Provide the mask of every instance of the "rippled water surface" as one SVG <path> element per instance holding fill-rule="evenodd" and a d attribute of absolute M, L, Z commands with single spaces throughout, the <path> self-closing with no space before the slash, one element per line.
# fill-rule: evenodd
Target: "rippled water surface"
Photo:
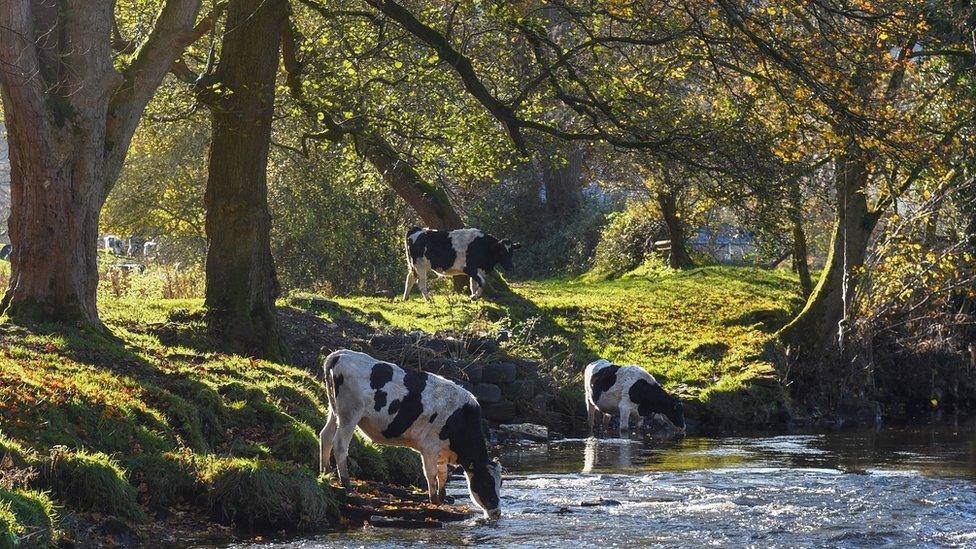
<path fill-rule="evenodd" d="M 482 524 L 474 520 L 450 525 L 437 531 L 371 529 L 269 545 L 307 548 L 333 546 L 394 547 L 419 544 L 431 546 L 483 545 L 497 547 L 634 547 L 639 546 L 800 547 L 976 547 L 976 429 L 972 423 L 954 426 L 850 431 L 767 437 L 689 438 L 675 442 L 578 439 L 550 443 L 513 446 L 501 450 L 507 474 L 503 487 L 503 517 L 497 524 Z M 455 475 L 448 492 L 462 500 L 467 498 L 463 480 Z M 605 499 L 602 505 L 582 506 L 600 498 Z"/>

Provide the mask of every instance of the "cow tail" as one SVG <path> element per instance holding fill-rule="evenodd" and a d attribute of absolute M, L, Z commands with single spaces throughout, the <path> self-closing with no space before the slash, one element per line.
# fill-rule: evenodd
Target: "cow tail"
<path fill-rule="evenodd" d="M 324 367 L 324 381 L 330 413 L 334 413 L 337 408 L 337 400 L 334 375 L 334 369 L 341 357 L 340 353 L 337 351 L 329 355 L 326 359 Z"/>

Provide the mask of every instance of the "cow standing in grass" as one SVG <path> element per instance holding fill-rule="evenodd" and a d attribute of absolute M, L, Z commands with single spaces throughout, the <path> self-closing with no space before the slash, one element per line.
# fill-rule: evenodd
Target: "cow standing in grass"
<path fill-rule="evenodd" d="M 411 448 L 421 455 L 431 503 L 439 504 L 445 496 L 449 465 L 459 465 L 464 471 L 472 499 L 484 512 L 486 517 L 494 519 L 500 516 L 501 465 L 489 458 L 486 441 L 482 431 L 480 406 L 472 394 L 445 378 L 420 371 L 405 370 L 393 364 L 380 361 L 366 354 L 348 350 L 339 350 L 329 355 L 324 362 L 324 373 L 330 410 L 327 423 L 320 433 L 321 471 L 327 471 L 333 447 L 340 481 L 344 486 L 349 487 L 347 460 L 349 447 L 357 427 L 374 442 Z"/>
<path fill-rule="evenodd" d="M 512 257 L 513 251 L 519 249 L 521 245 L 508 239 L 501 240 L 478 229 L 473 228 L 444 231 L 414 227 L 407 231 L 405 241 L 406 258 L 408 269 L 403 299 L 407 300 L 414 285 L 418 285 L 425 299 L 430 299 L 427 281 L 428 269 L 441 276 L 466 275 L 470 277 L 471 298 L 476 299 L 482 296 L 487 275 L 493 271 L 496 265 L 501 265 L 507 272 L 513 269 Z"/>
<path fill-rule="evenodd" d="M 604 414 L 604 427 L 608 425 L 612 415 L 620 414 L 619 426 L 621 438 L 625 438 L 629 432 L 630 418 L 636 418 L 638 431 L 642 426 L 644 419 L 655 414 L 662 414 L 682 433 L 685 428 L 683 406 L 679 398 L 667 393 L 655 379 L 644 369 L 633 365 L 619 366 L 603 359 L 589 363 L 584 372 L 585 395 L 590 433 L 592 437 L 594 432 L 594 424 L 598 413 Z"/>

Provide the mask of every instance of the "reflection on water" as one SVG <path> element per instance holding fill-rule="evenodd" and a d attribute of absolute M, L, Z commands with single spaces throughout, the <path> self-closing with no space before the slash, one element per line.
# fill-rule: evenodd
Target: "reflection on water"
<path fill-rule="evenodd" d="M 360 546 L 367 547 L 487 545 L 497 547 L 602 547 L 669 546 L 846 547 L 887 546 L 976 547 L 976 430 L 971 425 L 871 430 L 764 437 L 693 438 L 669 442 L 581 439 L 506 447 L 501 454 L 509 476 L 503 487 L 503 519 L 496 524 L 459 523 L 438 531 L 361 530 L 278 545 L 286 547 Z M 466 497 L 463 481 L 456 477 L 448 491 L 460 499 Z M 604 498 L 606 505 L 580 506 L 581 502 Z"/>
<path fill-rule="evenodd" d="M 582 473 L 592 473 L 599 466 L 606 467 L 608 463 L 611 468 L 622 471 L 633 469 L 634 448 L 640 446 L 642 442 L 623 439 L 611 439 L 601 440 L 591 437 L 585 441 Z M 569 444 L 565 441 L 560 444 Z"/>

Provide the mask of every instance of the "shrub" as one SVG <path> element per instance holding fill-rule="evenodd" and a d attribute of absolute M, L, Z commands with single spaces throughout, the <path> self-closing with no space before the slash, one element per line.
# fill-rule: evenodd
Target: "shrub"
<path fill-rule="evenodd" d="M 155 264 L 147 266 L 144 271 L 124 270 L 108 263 L 100 271 L 98 291 L 101 299 L 112 298 L 128 298 L 142 300 L 167 299 L 185 299 L 203 296 L 205 282 L 205 275 L 201 265 Z"/>
<path fill-rule="evenodd" d="M 233 524 L 252 532 L 300 531 L 318 529 L 336 521 L 338 507 L 331 491 L 320 485 L 316 477 L 307 467 L 274 461 L 264 461 L 253 459 L 232 458 L 212 461 L 205 474 L 205 480 L 208 484 L 208 505 L 215 519 L 221 522 Z"/>
<path fill-rule="evenodd" d="M 0 547 L 14 546 L 18 545 L 33 547 L 49 547 L 53 546 L 55 539 L 54 523 L 56 518 L 56 511 L 53 503 L 47 495 L 41 492 L 20 490 L 12 491 L 0 488 Z"/>
<path fill-rule="evenodd" d="M 648 258 L 654 241 L 662 234 L 662 225 L 659 214 L 652 203 L 643 201 L 633 201 L 628 204 L 625 210 L 609 214 L 609 221 L 603 229 L 599 242 L 596 247 L 592 272 L 602 278 L 614 278 L 637 267 Z"/>
<path fill-rule="evenodd" d="M 90 453 L 86 451 L 72 451 L 62 447 L 55 447 L 51 452 L 49 460 L 42 468 L 42 479 L 62 501 L 79 509 L 100 512 L 134 520 L 143 520 L 145 516 L 136 499 L 136 490 L 128 483 L 122 470 L 116 462 L 104 453 Z"/>

